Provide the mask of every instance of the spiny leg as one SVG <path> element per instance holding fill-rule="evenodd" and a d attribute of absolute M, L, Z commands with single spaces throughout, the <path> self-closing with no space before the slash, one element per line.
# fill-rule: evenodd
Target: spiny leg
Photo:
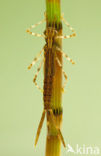
<path fill-rule="evenodd" d="M 46 110 L 43 110 L 43 111 L 40 122 L 38 127 L 36 136 L 35 141 L 35 147 L 38 141 L 39 137 L 42 127 L 44 121 Z"/>
<path fill-rule="evenodd" d="M 75 64 L 75 62 L 71 59 L 70 59 L 68 55 L 64 53 L 61 49 L 57 47 L 57 49 L 60 53 L 61 51 L 61 53 L 67 60 L 73 64 Z"/>
<path fill-rule="evenodd" d="M 32 29 L 36 27 L 46 21 L 45 17 L 44 19 L 40 21 L 36 24 L 30 26 L 30 29 Z"/>
<path fill-rule="evenodd" d="M 40 64 L 34 77 L 33 81 L 37 88 L 42 92 L 44 91 L 38 86 L 38 85 L 36 81 L 37 77 L 42 65 L 44 60 L 42 60 Z"/>
<path fill-rule="evenodd" d="M 60 128 L 56 127 L 55 122 L 54 115 L 52 109 L 47 110 L 50 112 L 51 117 L 53 124 L 57 131 L 61 141 L 62 141 L 64 147 L 66 147 L 66 145 L 64 141 L 64 139 L 61 132 Z"/>
<path fill-rule="evenodd" d="M 37 57 L 34 58 L 32 62 L 28 67 L 28 69 L 31 69 L 34 64 L 38 61 L 41 54 L 44 50 L 43 48 L 38 54 Z"/>
<path fill-rule="evenodd" d="M 67 80 L 67 76 L 63 69 L 62 70 L 63 74 L 65 79 L 65 81 L 63 85 L 62 90 L 64 91 L 65 86 L 66 86 L 68 78 Z M 62 68 L 62 66 L 58 58 L 56 56 L 56 60 L 60 68 Z"/>
<path fill-rule="evenodd" d="M 31 28 L 32 29 L 36 27 L 46 21 L 45 17 L 43 20 L 34 25 L 31 25 L 30 28 L 27 29 L 26 32 L 34 36 L 39 37 L 44 37 L 45 39 L 45 37 L 42 33 L 42 35 L 37 33 L 31 32 Z"/>
<path fill-rule="evenodd" d="M 70 35 L 57 36 L 56 38 L 60 38 L 65 39 L 63 38 L 68 39 L 76 36 L 76 34 L 74 30 L 70 25 L 64 18 L 63 15 L 61 18 L 64 23 L 65 23 L 68 28 L 69 26 L 69 28 L 72 32 L 72 34 Z"/>
<path fill-rule="evenodd" d="M 44 34 L 40 34 L 32 32 L 29 30 L 25 31 L 33 36 L 40 37 L 46 38 L 45 37 L 45 35 Z"/>
<path fill-rule="evenodd" d="M 70 35 L 58 36 L 57 35 L 56 39 L 59 38 L 64 39 L 68 39 L 76 36 L 76 34 L 74 33 Z"/>
<path fill-rule="evenodd" d="M 62 20 L 65 24 L 72 32 L 76 34 L 75 31 L 70 25 L 64 18 L 63 16 L 65 15 L 62 15 L 61 18 Z"/>

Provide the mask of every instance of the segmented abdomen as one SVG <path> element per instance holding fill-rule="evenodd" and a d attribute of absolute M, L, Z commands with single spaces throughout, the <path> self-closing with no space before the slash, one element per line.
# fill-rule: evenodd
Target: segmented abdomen
<path fill-rule="evenodd" d="M 44 106 L 45 109 L 51 109 L 51 102 L 52 94 L 53 84 L 53 80 L 55 71 L 55 67 L 54 58 L 55 60 L 54 56 L 54 52 L 53 50 L 48 48 L 47 45 L 46 45 L 44 49 L 44 56 L 45 60 L 44 67 L 44 87 L 43 85 L 44 92 L 43 96 Z"/>
<path fill-rule="evenodd" d="M 53 84 L 52 86 L 53 82 L 53 76 L 49 75 L 50 76 L 45 77 L 44 82 L 44 88 L 43 86 L 44 90 L 44 96 L 43 94 L 44 105 L 45 110 L 46 109 L 50 109 L 51 100 L 52 94 L 52 88 Z"/>

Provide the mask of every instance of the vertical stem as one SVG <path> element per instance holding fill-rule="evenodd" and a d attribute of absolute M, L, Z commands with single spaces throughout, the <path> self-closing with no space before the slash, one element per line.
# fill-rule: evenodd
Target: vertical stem
<path fill-rule="evenodd" d="M 53 82 L 52 96 L 51 103 L 52 109 L 54 113 L 54 117 L 55 125 L 59 128 L 61 128 L 62 116 L 62 68 L 59 67 L 56 61 L 55 63 L 55 74 Z M 61 16 L 60 0 L 46 0 L 46 18 L 47 16 L 46 24 L 46 28 L 54 26 L 54 22 L 55 20 L 55 28 L 58 32 L 58 35 L 62 36 L 62 25 L 60 16 Z M 60 156 L 61 154 L 61 141 L 59 137 L 57 132 L 52 123 L 51 118 L 49 114 L 47 114 L 47 123 L 49 123 L 47 135 L 46 144 L 46 155 L 44 156 Z M 60 49 L 62 48 L 62 41 L 61 39 L 57 39 L 57 44 Z M 62 64 L 62 54 L 57 52 L 57 57 L 58 57 L 61 64 Z M 54 46 L 56 46 L 55 44 Z M 55 50 L 56 52 L 56 49 Z"/>
<path fill-rule="evenodd" d="M 56 22 L 59 23 L 60 21 L 61 12 L 60 7 L 60 0 L 46 0 L 46 9 L 47 19 L 50 20 L 48 21 L 52 23 L 54 20 L 54 16 L 56 18 Z"/>

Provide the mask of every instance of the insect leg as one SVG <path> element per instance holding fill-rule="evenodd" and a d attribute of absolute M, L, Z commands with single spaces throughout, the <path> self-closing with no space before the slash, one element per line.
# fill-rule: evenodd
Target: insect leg
<path fill-rule="evenodd" d="M 67 83 L 68 79 L 68 78 L 65 72 L 63 70 L 63 76 L 64 74 L 65 81 L 63 85 L 63 89 L 64 89 Z"/>
<path fill-rule="evenodd" d="M 70 59 L 68 55 L 63 52 L 60 48 L 57 48 L 58 51 L 62 53 L 62 54 L 67 60 L 73 64 L 75 64 L 75 63 L 71 58 Z"/>
<path fill-rule="evenodd" d="M 33 36 L 40 37 L 46 38 L 45 37 L 45 35 L 32 32 L 29 30 L 25 31 Z"/>
<path fill-rule="evenodd" d="M 75 31 L 70 25 L 64 18 L 63 16 L 65 15 L 62 15 L 61 18 L 65 25 L 74 33 L 75 33 Z"/>
<path fill-rule="evenodd" d="M 66 145 L 63 137 L 61 132 L 60 128 L 56 126 L 54 118 L 54 115 L 52 109 L 49 109 L 49 110 L 53 124 L 57 131 L 60 138 L 62 142 L 64 147 L 66 147 Z"/>
<path fill-rule="evenodd" d="M 40 37 L 44 37 L 44 38 L 46 37 L 42 34 L 43 35 L 39 34 L 36 33 L 32 32 L 31 33 L 31 29 L 32 29 L 36 27 L 46 21 L 45 17 L 43 20 L 34 25 L 31 25 L 30 28 L 27 29 L 26 32 L 34 36 Z"/>
<path fill-rule="evenodd" d="M 36 81 L 37 77 L 43 63 L 43 59 L 40 64 L 34 77 L 33 81 L 38 89 L 42 92 L 44 91 L 38 86 L 38 85 Z"/>
<path fill-rule="evenodd" d="M 38 54 L 37 57 L 34 58 L 32 62 L 28 67 L 28 69 L 31 69 L 34 64 L 38 61 L 41 54 L 44 50 L 43 48 Z"/>
<path fill-rule="evenodd" d="M 63 21 L 68 28 L 72 31 L 72 34 L 70 35 L 57 36 L 56 38 L 63 38 L 61 39 L 65 38 L 66 39 L 71 38 L 76 36 L 75 30 L 71 27 L 69 23 L 65 20 L 63 16 L 61 16 L 62 21 Z"/>
<path fill-rule="evenodd" d="M 43 111 L 40 122 L 38 127 L 36 136 L 35 141 L 35 147 L 38 141 L 39 137 L 42 127 L 44 121 L 46 110 L 43 110 Z"/>
<path fill-rule="evenodd" d="M 66 74 L 62 68 L 62 71 L 65 79 L 65 81 L 63 85 L 62 89 L 64 92 L 65 85 L 66 87 L 67 81 L 68 79 L 66 78 L 68 78 Z M 56 60 L 58 64 L 60 67 L 61 69 L 62 67 L 62 66 L 58 58 L 56 56 Z"/>
<path fill-rule="evenodd" d="M 32 29 L 36 27 L 44 22 L 45 22 L 46 19 L 44 17 L 44 19 L 40 21 L 36 24 L 30 26 L 30 29 Z"/>
<path fill-rule="evenodd" d="M 76 36 L 76 34 L 74 33 L 70 35 L 58 36 L 55 38 L 67 39 L 71 38 Z"/>

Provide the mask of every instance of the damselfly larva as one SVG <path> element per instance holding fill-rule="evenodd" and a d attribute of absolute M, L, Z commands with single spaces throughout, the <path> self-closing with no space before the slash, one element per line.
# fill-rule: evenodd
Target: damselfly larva
<path fill-rule="evenodd" d="M 39 57 L 34 58 L 33 62 L 32 62 L 28 68 L 29 69 L 38 61 L 40 56 L 43 50 L 44 54 L 44 58 L 39 67 L 37 70 L 37 73 L 36 73 L 34 78 L 33 81 L 37 87 L 38 88 L 41 90 L 41 88 L 37 85 L 36 80 L 38 74 L 41 68 L 43 62 L 44 64 L 44 79 L 43 90 L 43 94 L 44 108 L 41 119 L 39 124 L 35 141 L 35 145 L 36 145 L 38 140 L 43 123 L 45 116 L 45 114 L 50 114 L 51 119 L 55 129 L 56 129 L 57 133 L 61 140 L 64 146 L 65 147 L 66 147 L 62 134 L 60 130 L 60 128 L 55 125 L 54 116 L 54 114 L 51 103 L 52 95 L 53 81 L 55 73 L 55 69 L 56 61 L 61 69 L 62 67 L 62 66 L 57 56 L 57 53 L 62 53 L 63 56 L 69 61 L 73 64 L 74 64 L 74 61 L 71 59 L 63 52 L 61 50 L 57 43 L 57 39 L 66 38 L 70 38 L 75 36 L 76 35 L 73 28 L 67 23 L 63 17 L 61 17 L 61 18 L 70 29 L 72 32 L 72 34 L 70 35 L 60 36 L 59 37 L 58 32 L 55 28 L 55 19 L 54 22 L 54 26 L 49 26 L 47 27 L 43 35 L 31 32 L 31 29 L 36 27 L 38 25 L 44 22 L 46 18 L 40 22 L 39 22 L 35 25 L 33 25 L 28 29 L 27 30 L 28 33 L 34 36 L 41 37 L 45 38 L 46 43 L 44 47 L 40 52 L 38 56 Z M 63 70 L 63 74 L 67 82 L 67 76 Z M 62 110 L 61 109 L 59 113 L 61 113 Z M 57 112 L 58 114 L 58 111 Z"/>

